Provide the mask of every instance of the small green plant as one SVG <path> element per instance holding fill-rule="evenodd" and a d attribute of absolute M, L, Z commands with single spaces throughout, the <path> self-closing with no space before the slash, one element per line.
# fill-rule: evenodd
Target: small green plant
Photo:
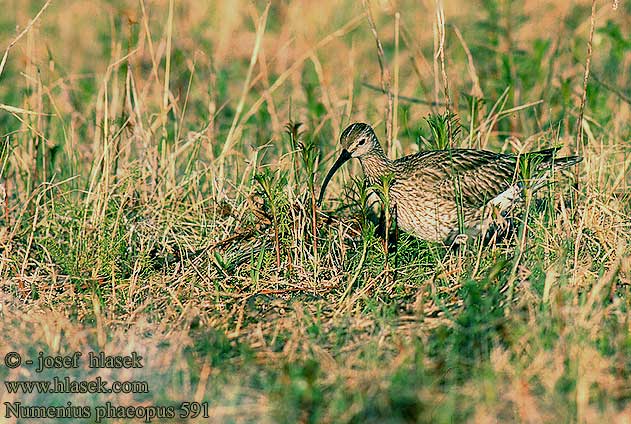
<path fill-rule="evenodd" d="M 430 129 L 430 138 L 428 139 L 421 137 L 419 144 L 430 150 L 446 150 L 453 146 L 457 140 L 458 141 L 461 134 L 462 127 L 459 120 L 458 116 L 451 112 L 447 112 L 443 114 L 431 114 L 424 118 Z"/>
<path fill-rule="evenodd" d="M 390 189 L 395 179 L 395 175 L 391 173 L 380 179 L 379 184 L 373 186 L 373 188 L 378 195 L 381 201 L 384 220 L 384 268 L 389 283 L 393 282 L 394 276 L 390 267 L 389 262 L 390 231 L 393 224 L 393 214 L 394 216 L 394 223 L 396 226 L 396 206 L 391 203 Z M 395 262 L 396 260 L 396 249 L 395 251 Z"/>
<path fill-rule="evenodd" d="M 260 275 L 262 270 L 265 256 L 265 249 L 263 245 L 258 253 L 258 254 L 255 258 L 255 254 L 254 250 L 251 251 L 250 264 L 250 277 L 255 287 L 258 287 Z"/>
<path fill-rule="evenodd" d="M 537 171 L 540 171 L 540 166 L 544 159 L 544 155 L 540 152 L 528 152 L 519 155 L 518 162 L 518 167 L 520 176 L 522 180 L 527 183 L 532 182 L 533 178 L 537 176 Z"/>
<path fill-rule="evenodd" d="M 515 257 L 511 274 L 508 285 L 509 287 L 508 299 L 512 299 L 514 288 L 514 284 L 518 268 L 526 247 L 528 232 L 528 220 L 529 220 L 533 194 L 541 183 L 541 165 L 544 159 L 544 154 L 541 152 L 532 152 L 519 155 L 517 162 L 519 183 L 522 187 L 523 195 L 525 202 L 525 211 L 519 235 L 518 234 L 519 243 L 517 247 L 517 253 Z"/>
<path fill-rule="evenodd" d="M 317 198 L 315 185 L 316 165 L 319 154 L 313 137 L 304 142 L 303 132 L 299 130 L 303 123 L 290 121 L 285 127 L 286 132 L 289 137 L 292 153 L 295 156 L 296 149 L 299 153 L 300 161 L 300 168 L 304 171 L 299 173 L 295 158 L 294 159 L 294 174 L 298 180 L 299 175 L 305 175 L 308 192 L 310 198 L 312 245 L 314 258 L 317 258 L 318 245 L 317 242 Z"/>
<path fill-rule="evenodd" d="M 463 94 L 467 104 L 467 109 L 470 115 L 469 117 L 468 140 L 468 147 L 474 147 L 474 137 L 479 137 L 479 132 L 474 130 L 479 126 L 479 122 L 483 107 L 486 102 L 485 99 L 471 95 Z"/>
<path fill-rule="evenodd" d="M 289 205 L 284 189 L 287 185 L 287 172 L 278 170 L 272 172 L 269 168 L 265 168 L 262 172 L 255 174 L 254 178 L 261 190 L 260 194 L 264 196 L 272 218 L 272 223 L 274 234 L 274 238 L 276 257 L 276 266 L 280 271 L 281 263 L 281 253 L 283 240 L 289 235 L 289 226 L 287 222 Z M 287 251 L 288 264 L 291 268 L 291 253 Z"/>

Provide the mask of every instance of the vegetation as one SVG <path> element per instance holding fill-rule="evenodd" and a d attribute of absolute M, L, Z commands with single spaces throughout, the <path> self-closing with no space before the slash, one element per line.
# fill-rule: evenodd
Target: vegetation
<path fill-rule="evenodd" d="M 97 351 L 123 356 L 135 350 L 146 359 L 142 369 L 94 370 L 84 368 L 36 373 L 30 368 L 0 368 L 2 380 L 46 379 L 52 376 L 148 381 L 151 393 L 83 395 L 17 395 L 0 388 L 0 403 L 100 405 L 169 405 L 184 401 L 207 401 L 213 422 L 599 422 L 606 419 L 622 422 L 631 415 L 631 200 L 631 124 L 631 2 L 546 2 L 489 0 L 444 2 L 418 1 L 373 2 L 335 1 L 306 2 L 130 0 L 65 1 L 5 0 L 0 22 L 0 46 L 8 52 L 0 65 L 0 355 L 13 351 L 35 359 L 39 351 L 52 355 Z M 555 175 L 555 183 L 533 195 L 514 240 L 486 247 L 476 241 L 457 251 L 399 234 L 395 253 L 377 234 L 373 202 L 357 163 L 349 163 L 332 181 L 321 209 L 315 203 L 323 174 L 338 155 L 337 137 L 347 124 L 356 120 L 372 123 L 392 158 L 427 148 L 471 147 L 518 153 L 562 145 L 560 153 L 583 155 L 575 175 Z"/>

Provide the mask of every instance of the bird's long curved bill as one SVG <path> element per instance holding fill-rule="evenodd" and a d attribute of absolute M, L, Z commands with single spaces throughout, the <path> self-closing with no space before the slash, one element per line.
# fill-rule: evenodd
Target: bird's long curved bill
<path fill-rule="evenodd" d="M 317 205 L 320 206 L 322 202 L 325 192 L 325 190 L 330 180 L 338 169 L 346 162 L 351 158 L 351 154 L 345 149 L 344 149 L 337 160 L 331 168 L 326 176 L 322 185 Z"/>

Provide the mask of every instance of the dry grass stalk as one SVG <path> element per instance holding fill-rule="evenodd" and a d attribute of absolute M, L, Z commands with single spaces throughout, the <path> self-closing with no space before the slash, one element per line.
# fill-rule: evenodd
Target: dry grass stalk
<path fill-rule="evenodd" d="M 584 131 L 583 126 L 584 115 L 587 93 L 587 86 L 590 74 L 590 69 L 593 50 L 593 38 L 595 27 L 596 5 L 596 0 L 592 0 L 590 19 L 590 28 L 587 46 L 587 50 L 582 89 L 581 100 L 576 129 L 576 153 L 580 155 L 583 148 Z M 576 176 L 578 177 L 578 171 Z"/>
<path fill-rule="evenodd" d="M 471 80 L 472 86 L 470 93 L 471 95 L 479 98 L 483 98 L 484 94 L 481 88 L 474 61 L 470 50 L 461 32 L 458 27 L 454 25 L 453 27 L 454 31 L 460 42 L 464 50 L 467 57 L 467 61 L 469 74 Z"/>
<path fill-rule="evenodd" d="M 225 158 L 232 149 L 235 142 L 235 136 L 237 129 L 245 103 L 247 95 L 250 89 L 250 84 L 255 66 L 259 56 L 259 52 L 265 30 L 268 15 L 271 4 L 269 1 L 257 24 L 255 43 L 252 52 L 246 77 L 243 83 L 242 90 L 231 125 L 219 158 L 221 163 L 225 162 Z M 221 166 L 219 174 L 221 178 L 224 174 L 223 167 Z"/>
<path fill-rule="evenodd" d="M 0 77 L 1 77 L 5 67 L 9 52 L 14 45 L 26 34 L 28 34 L 33 25 L 37 22 L 47 8 L 51 4 L 52 0 L 47 0 L 37 13 L 29 22 L 24 28 L 9 44 L 6 49 L 0 62 Z"/>
<path fill-rule="evenodd" d="M 380 79 L 382 91 L 385 93 L 387 98 L 385 114 L 386 138 L 386 154 L 390 157 L 392 153 L 393 129 L 393 95 L 391 91 L 391 75 L 386 63 L 385 55 L 381 41 L 379 37 L 372 13 L 369 0 L 362 0 L 363 5 L 365 10 L 371 32 L 376 42 L 378 61 L 380 69 Z"/>
<path fill-rule="evenodd" d="M 393 141 L 397 142 L 398 134 L 398 119 L 399 97 L 399 77 L 400 69 L 399 56 L 400 16 L 400 12 L 395 12 L 395 42 L 394 65 L 394 89 L 393 112 L 392 125 Z M 400 151 L 395 153 L 401 153 Z"/>
<path fill-rule="evenodd" d="M 440 60 L 440 67 L 443 83 L 443 87 L 446 104 L 446 111 L 450 112 L 452 108 L 452 105 L 450 93 L 449 82 L 445 62 L 445 53 L 446 43 L 445 39 L 446 35 L 445 26 L 445 18 L 442 0 L 436 0 L 436 25 L 438 36 L 438 44 L 434 60 Z"/>

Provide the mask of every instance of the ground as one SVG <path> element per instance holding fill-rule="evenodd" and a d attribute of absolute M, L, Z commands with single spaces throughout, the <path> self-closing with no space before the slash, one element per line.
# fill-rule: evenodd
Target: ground
<path fill-rule="evenodd" d="M 212 416 L 212 422 L 627 422 L 631 419 L 630 168 L 631 3 L 612 1 L 527 1 L 272 1 L 95 0 L 58 2 L 5 0 L 0 22 L 0 143 L 0 296 L 1 414 L 9 422 L 21 422 L 7 408 L 16 406 L 85 406 L 93 422 L 106 403 L 137 408 L 111 411 L 105 422 L 166 422 L 148 413 L 198 414 Z M 371 123 L 391 158 L 430 148 L 469 147 L 517 153 L 560 145 L 562 154 L 580 154 L 584 161 L 528 201 L 514 240 L 484 247 L 476 239 L 458 250 L 400 235 L 396 252 L 387 253 L 375 227 L 359 164 L 348 163 L 331 181 L 322 208 L 315 205 L 322 178 L 339 153 L 338 138 L 345 125 L 356 120 Z M 54 379 L 147 382 L 120 393 L 12 393 L 7 382 Z M 143 356 L 139 368 L 88 368 L 89 352 Z M 59 357 L 58 368 L 36 371 L 39 355 Z M 63 365 L 76 352 L 82 352 L 77 369 Z"/>

